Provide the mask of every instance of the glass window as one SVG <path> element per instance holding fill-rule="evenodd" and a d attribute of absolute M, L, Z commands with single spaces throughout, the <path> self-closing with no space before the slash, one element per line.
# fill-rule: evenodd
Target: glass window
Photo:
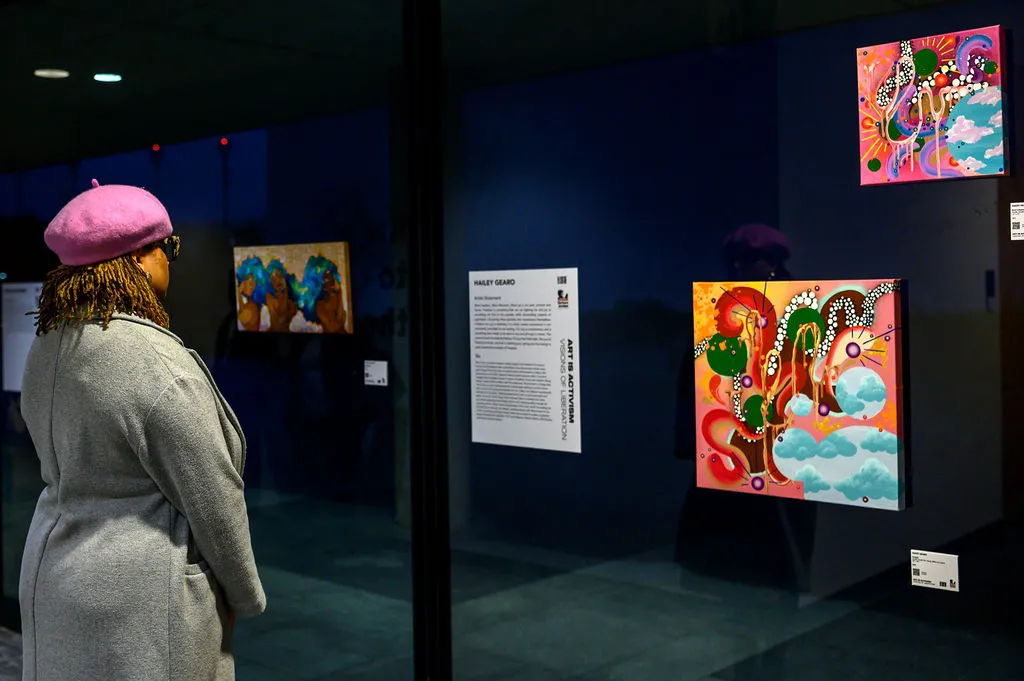
<path fill-rule="evenodd" d="M 321 3 L 302 11 L 290 6 L 224 4 L 160 10 L 141 5 L 116 16 L 101 6 L 84 10 L 8 3 L 0 12 L 0 35 L 12 49 L 3 69 L 7 92 L 0 187 L 0 267 L 4 285 L 41 282 L 55 262 L 42 245 L 43 228 L 62 206 L 96 179 L 103 185 L 127 184 L 149 188 L 166 206 L 182 243 L 166 304 L 173 332 L 202 356 L 246 435 L 245 494 L 255 557 L 269 603 L 265 615 L 237 621 L 234 651 L 240 679 L 399 679 L 412 677 L 412 610 L 408 449 L 409 338 L 407 248 L 395 197 L 403 192 L 407 180 L 393 160 L 392 137 L 397 127 L 392 84 L 400 66 L 400 13 L 394 3 Z M 2 424 L 3 592 L 10 626 L 16 627 L 19 570 L 30 521 L 42 488 L 40 464 L 19 411 L 19 390 L 4 390 Z M 5 310 L 3 350 L 18 353 L 20 339 L 9 335 L 13 307 Z M 70 77 L 57 79 L 33 76 L 40 67 L 66 68 Z M 117 72 L 120 82 L 97 82 L 92 76 L 99 70 Z M 32 33 L 31 42 L 17 38 L 18 30 Z"/>
<path fill-rule="evenodd" d="M 955 3 L 875 16 L 821 3 L 812 16 L 773 2 L 629 3 L 583 12 L 505 2 L 494 21 L 474 23 L 457 7 L 446 12 L 447 59 L 465 82 L 450 110 L 446 218 L 454 664 L 456 679 L 666 679 L 1015 678 L 1020 635 L 1005 604 L 1017 553 L 1010 416 L 1019 402 L 1010 355 L 1018 319 L 1008 200 L 1020 198 L 1007 178 L 1000 101 L 1024 10 L 997 2 Z M 944 556 L 911 557 L 918 550 L 957 555 L 959 574 L 943 572 Z M 982 27 L 1010 28 L 1002 44 Z M 886 110 L 898 91 L 899 111 Z"/>

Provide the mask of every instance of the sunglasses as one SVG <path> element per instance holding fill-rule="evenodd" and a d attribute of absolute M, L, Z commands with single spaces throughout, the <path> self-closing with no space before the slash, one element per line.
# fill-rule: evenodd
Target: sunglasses
<path fill-rule="evenodd" d="M 163 250 L 167 258 L 168 262 L 173 262 L 180 256 L 180 237 L 171 235 L 160 242 L 157 247 Z"/>

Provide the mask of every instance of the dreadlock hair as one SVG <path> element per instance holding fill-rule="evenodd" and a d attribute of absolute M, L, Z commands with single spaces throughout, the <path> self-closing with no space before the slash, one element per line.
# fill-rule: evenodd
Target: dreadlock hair
<path fill-rule="evenodd" d="M 150 284 L 146 274 L 133 260 L 132 254 L 90 265 L 80 266 L 60 266 L 48 274 L 44 281 L 36 319 L 36 334 L 41 336 L 66 324 L 75 327 L 98 320 L 106 330 L 113 315 L 117 313 L 134 315 L 148 320 L 164 328 L 169 328 L 169 315 Z"/>

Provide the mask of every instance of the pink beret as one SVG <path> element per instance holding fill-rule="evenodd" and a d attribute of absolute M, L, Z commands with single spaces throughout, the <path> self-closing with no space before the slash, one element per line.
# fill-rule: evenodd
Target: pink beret
<path fill-rule="evenodd" d="M 92 180 L 93 187 L 72 199 L 58 214 L 44 232 L 44 242 L 59 258 L 62 264 L 69 266 L 90 265 L 122 256 L 171 235 L 173 230 L 168 213 L 159 200 L 147 191 L 140 188 L 121 185 L 100 186 L 97 180 Z"/>

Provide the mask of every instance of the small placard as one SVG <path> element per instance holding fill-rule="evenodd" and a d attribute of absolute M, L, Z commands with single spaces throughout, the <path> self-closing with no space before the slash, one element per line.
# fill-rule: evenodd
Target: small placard
<path fill-rule="evenodd" d="M 364 363 L 364 381 L 366 386 L 373 386 L 384 387 L 388 385 L 388 363 L 385 361 L 378 361 L 366 360 Z"/>
<path fill-rule="evenodd" d="M 917 550 L 911 550 L 911 583 L 915 586 L 958 592 L 960 588 L 958 556 L 949 554 Z"/>
<path fill-rule="evenodd" d="M 1024 202 L 1010 203 L 1010 237 L 1011 241 L 1015 241 L 1024 240 Z"/>

